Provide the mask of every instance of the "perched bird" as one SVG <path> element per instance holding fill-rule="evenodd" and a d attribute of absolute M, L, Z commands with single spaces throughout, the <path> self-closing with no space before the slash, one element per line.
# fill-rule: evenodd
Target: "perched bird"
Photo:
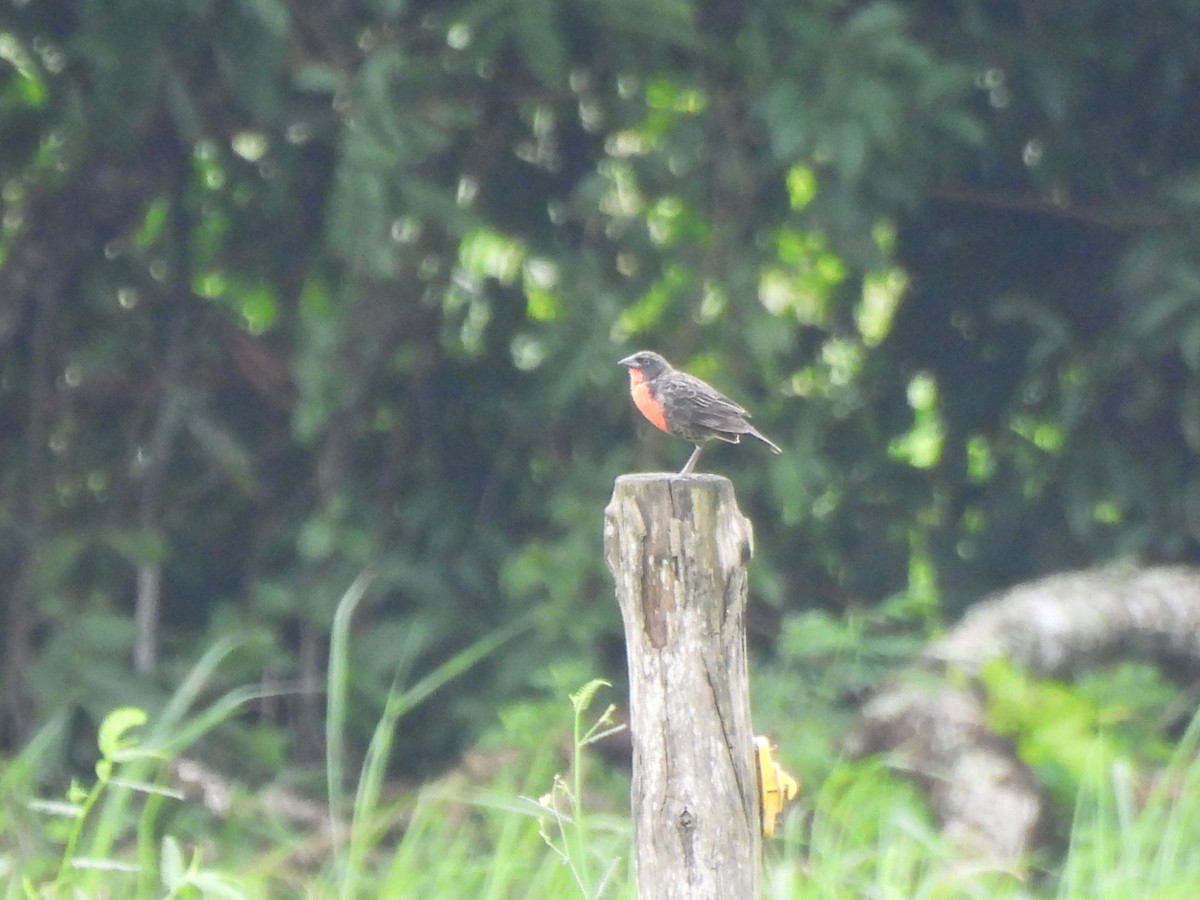
<path fill-rule="evenodd" d="M 691 473 L 701 453 L 703 442 L 713 438 L 736 444 L 740 443 L 742 435 L 751 435 L 764 443 L 777 455 L 783 451 L 749 423 L 750 414 L 746 410 L 700 379 L 675 369 L 659 354 L 649 351 L 640 351 L 621 360 L 619 364 L 629 369 L 631 396 L 636 406 L 649 421 L 663 431 L 694 443 L 695 450 L 679 474 Z"/>

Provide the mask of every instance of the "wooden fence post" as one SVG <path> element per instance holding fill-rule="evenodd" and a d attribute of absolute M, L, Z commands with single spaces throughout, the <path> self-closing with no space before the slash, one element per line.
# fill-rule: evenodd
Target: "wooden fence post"
<path fill-rule="evenodd" d="M 630 726 L 633 749 L 632 811 L 637 895 L 644 900 L 751 900 L 758 895 L 761 831 L 750 714 L 745 633 L 746 565 L 751 553 L 752 527 L 738 510 L 731 482 L 720 476 L 653 473 L 618 477 L 605 519 L 605 548 L 624 622 L 630 681 Z"/>

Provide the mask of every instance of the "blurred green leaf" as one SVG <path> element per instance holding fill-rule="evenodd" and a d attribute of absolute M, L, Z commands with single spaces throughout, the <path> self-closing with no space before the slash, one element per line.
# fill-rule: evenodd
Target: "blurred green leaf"
<path fill-rule="evenodd" d="M 148 720 L 147 712 L 139 708 L 126 707 L 113 710 L 101 721 L 98 731 L 97 744 L 103 758 L 112 761 L 120 761 L 132 747 L 138 746 L 139 740 L 127 736 L 131 730 L 143 726 Z"/>
<path fill-rule="evenodd" d="M 558 24 L 558 0 L 513 0 L 513 33 L 524 63 L 536 77 L 548 87 L 558 88 L 566 85 L 566 54 Z"/>

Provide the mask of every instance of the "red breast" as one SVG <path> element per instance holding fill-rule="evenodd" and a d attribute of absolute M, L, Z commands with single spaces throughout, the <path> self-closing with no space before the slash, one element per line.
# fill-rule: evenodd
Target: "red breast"
<path fill-rule="evenodd" d="M 644 417 L 661 430 L 667 433 L 668 429 L 663 408 L 654 396 L 650 383 L 646 381 L 642 370 L 637 368 L 630 368 L 630 393 L 635 404 Z"/>

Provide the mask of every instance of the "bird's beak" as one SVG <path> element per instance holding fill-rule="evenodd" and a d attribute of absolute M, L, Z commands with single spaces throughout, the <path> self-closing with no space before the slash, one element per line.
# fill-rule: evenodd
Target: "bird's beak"
<path fill-rule="evenodd" d="M 635 355 L 631 355 L 619 361 L 617 365 L 623 366 L 628 368 L 632 368 L 636 367 Z"/>

